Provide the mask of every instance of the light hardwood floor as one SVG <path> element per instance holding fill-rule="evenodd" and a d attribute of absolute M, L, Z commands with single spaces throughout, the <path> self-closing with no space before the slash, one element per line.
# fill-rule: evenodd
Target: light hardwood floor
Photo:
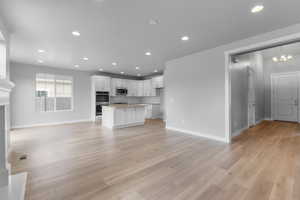
<path fill-rule="evenodd" d="M 29 171 L 29 178 L 27 186 L 27 200 L 109 200 L 113 199 L 124 200 L 191 200 L 195 199 L 204 200 L 300 200 L 300 125 L 294 123 L 272 122 L 265 121 L 253 128 L 247 131 L 230 145 L 172 131 L 166 131 L 162 122 L 157 120 L 147 121 L 145 126 L 136 127 L 113 131 L 101 128 L 99 124 L 89 123 L 44 127 L 16 130 L 12 132 L 12 148 L 14 152 L 11 160 L 13 173 Z M 17 160 L 21 153 L 26 153 L 28 156 L 27 160 Z"/>

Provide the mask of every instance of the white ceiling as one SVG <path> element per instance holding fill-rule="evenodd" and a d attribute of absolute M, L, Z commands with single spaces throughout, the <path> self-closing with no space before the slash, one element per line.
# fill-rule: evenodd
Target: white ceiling
<path fill-rule="evenodd" d="M 79 70 L 97 70 L 102 67 L 107 72 L 119 73 L 123 70 L 126 74 L 135 75 L 139 73 L 146 75 L 151 73 L 156 69 L 163 70 L 165 61 L 241 39 L 294 24 L 300 22 L 300 1 L 294 0 L 260 0 L 266 8 L 261 13 L 253 14 L 249 10 L 258 2 L 253 0 L 138 0 L 0 0 L 0 12 L 12 31 L 11 44 L 11 60 L 20 62 L 37 64 L 38 59 L 45 60 L 43 65 L 74 69 L 75 63 L 80 65 Z M 81 36 L 76 38 L 71 35 L 72 30 L 80 30 Z M 190 36 L 190 41 L 184 43 L 179 39 L 184 35 Z M 149 25 L 149 19 L 158 19 L 160 23 L 156 25 Z M 151 51 L 153 56 L 144 56 L 145 51 Z M 44 54 L 37 53 L 38 48 L 46 50 Z M 111 62 L 117 62 L 119 66 L 113 67 Z M 86 62 L 81 59 L 86 56 L 90 59 Z M 139 72 L 135 69 L 136 65 L 140 67 Z"/>

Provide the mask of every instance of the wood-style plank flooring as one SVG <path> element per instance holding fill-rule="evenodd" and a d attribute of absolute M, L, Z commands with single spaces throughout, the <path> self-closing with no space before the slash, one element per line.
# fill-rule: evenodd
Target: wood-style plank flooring
<path fill-rule="evenodd" d="M 265 121 L 255 127 L 248 130 L 230 145 L 173 131 L 166 131 L 162 122 L 158 120 L 151 120 L 144 126 L 135 127 L 112 131 L 102 128 L 99 124 L 91 123 L 85 123 L 15 130 L 11 133 L 13 154 L 11 160 L 13 173 L 25 171 L 29 173 L 26 196 L 27 200 L 170 200 L 300 200 L 300 125 L 295 123 L 273 122 Z M 24 160 L 17 160 L 21 153 L 27 154 L 28 158 Z"/>

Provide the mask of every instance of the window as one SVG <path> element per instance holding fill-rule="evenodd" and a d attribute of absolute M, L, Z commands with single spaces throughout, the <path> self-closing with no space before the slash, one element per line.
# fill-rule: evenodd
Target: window
<path fill-rule="evenodd" d="M 0 39 L 0 79 L 5 79 L 6 77 L 6 47 L 4 43 L 2 42 L 1 41 L 1 36 Z"/>
<path fill-rule="evenodd" d="M 72 77 L 40 73 L 36 75 L 36 112 L 40 112 L 67 111 L 72 110 L 73 94 L 73 82 Z"/>

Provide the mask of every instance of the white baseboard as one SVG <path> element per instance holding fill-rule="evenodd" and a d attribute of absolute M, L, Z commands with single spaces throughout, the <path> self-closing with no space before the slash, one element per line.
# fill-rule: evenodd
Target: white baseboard
<path fill-rule="evenodd" d="M 6 186 L 0 188 L 0 194 L 1 200 L 24 200 L 25 196 L 26 185 L 27 179 L 27 172 L 22 172 L 24 173 L 19 173 L 14 175 L 10 175 L 9 180 L 9 184 Z"/>
<path fill-rule="evenodd" d="M 12 126 L 11 128 L 13 129 L 30 128 L 34 127 L 49 126 L 57 125 L 70 124 L 85 122 L 90 122 L 93 120 L 91 119 L 83 119 L 81 120 L 64 121 L 60 122 L 46 123 L 39 123 L 35 124 L 23 125 Z"/>
<path fill-rule="evenodd" d="M 210 134 L 205 134 L 193 131 L 180 129 L 174 127 L 166 126 L 166 129 L 179 132 L 188 134 L 197 136 L 209 139 L 214 140 L 221 142 L 228 143 L 228 142 L 224 136 L 224 138 L 216 136 L 208 135 Z"/>

